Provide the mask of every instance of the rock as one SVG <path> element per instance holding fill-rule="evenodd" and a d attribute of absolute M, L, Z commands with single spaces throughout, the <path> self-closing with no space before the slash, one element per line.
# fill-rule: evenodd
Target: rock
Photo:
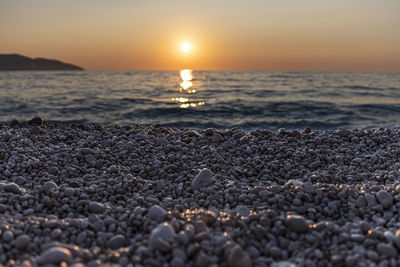
<path fill-rule="evenodd" d="M 157 205 L 154 205 L 149 209 L 148 216 L 151 219 L 159 222 L 164 220 L 165 217 L 167 213 L 163 208 Z"/>
<path fill-rule="evenodd" d="M 33 126 L 32 128 L 31 126 L 30 133 L 37 135 L 40 134 L 41 130 L 39 126 Z"/>
<path fill-rule="evenodd" d="M 47 194 L 48 194 L 52 191 L 58 191 L 58 187 L 57 184 L 52 181 L 47 181 L 43 186 L 43 191 Z"/>
<path fill-rule="evenodd" d="M 315 190 L 315 189 L 314 185 L 310 182 L 304 182 L 302 186 L 305 192 L 309 193 L 313 193 Z"/>
<path fill-rule="evenodd" d="M 43 264 L 61 264 L 59 263 L 64 262 L 68 263 L 72 262 L 72 256 L 71 251 L 67 249 L 62 247 L 52 247 L 43 252 L 40 256 L 38 260 L 38 263 Z"/>
<path fill-rule="evenodd" d="M 26 191 L 24 190 L 19 186 L 15 183 L 11 182 L 12 183 L 7 183 L 4 188 L 6 191 L 16 194 L 21 194 Z"/>
<path fill-rule="evenodd" d="M 173 258 L 173 259 L 170 264 L 171 267 L 183 267 L 185 266 L 184 261 L 181 260 L 183 259 L 177 258 Z"/>
<path fill-rule="evenodd" d="M 94 154 L 94 151 L 92 149 L 88 148 L 80 148 L 79 151 L 82 155 L 93 154 Z"/>
<path fill-rule="evenodd" d="M 227 260 L 227 265 L 230 267 L 250 267 L 252 266 L 252 262 L 250 257 L 247 252 L 242 249 L 239 245 L 234 245 L 233 247 L 229 249 Z"/>
<path fill-rule="evenodd" d="M 96 162 L 96 158 L 91 154 L 88 154 L 84 156 L 85 160 L 88 164 L 94 164 Z"/>
<path fill-rule="evenodd" d="M 247 216 L 249 215 L 249 211 L 250 212 L 248 207 L 246 206 L 240 205 L 236 207 L 236 209 L 240 216 L 248 217 Z"/>
<path fill-rule="evenodd" d="M 361 234 L 353 233 L 351 234 L 350 235 L 350 239 L 353 241 L 362 243 L 360 242 L 363 242 L 365 240 L 365 236 Z"/>
<path fill-rule="evenodd" d="M 124 246 L 126 241 L 124 236 L 119 234 L 120 235 L 113 236 L 108 242 L 108 247 L 112 249 L 117 249 Z"/>
<path fill-rule="evenodd" d="M 211 184 L 213 176 L 211 171 L 208 169 L 204 169 L 199 172 L 199 173 L 193 180 L 191 185 L 193 189 L 197 190 L 204 186 L 207 186 Z"/>
<path fill-rule="evenodd" d="M 377 249 L 379 253 L 384 255 L 388 257 L 396 257 L 397 255 L 397 251 L 392 245 L 388 244 L 380 243 L 379 245 L 378 243 Z"/>
<path fill-rule="evenodd" d="M 278 261 L 280 262 L 276 262 L 271 265 L 271 267 L 296 267 L 299 266 L 291 262 L 287 261 Z"/>
<path fill-rule="evenodd" d="M 87 237 L 87 231 L 84 231 L 80 232 L 76 238 L 76 243 L 79 244 L 85 241 Z"/>
<path fill-rule="evenodd" d="M 365 207 L 367 205 L 367 201 L 366 201 L 364 196 L 360 195 L 357 199 L 356 201 L 356 205 L 359 207 Z"/>
<path fill-rule="evenodd" d="M 15 245 L 17 249 L 23 249 L 27 247 L 30 243 L 30 237 L 28 235 L 24 234 L 19 236 L 18 236 L 16 240 L 15 241 Z"/>
<path fill-rule="evenodd" d="M 378 201 L 383 207 L 384 208 L 390 208 L 393 203 L 393 196 L 391 194 L 384 190 L 381 190 L 376 193 L 376 197 Z"/>
<path fill-rule="evenodd" d="M 214 133 L 212 137 L 212 143 L 216 144 L 221 142 L 225 139 L 218 133 Z"/>
<path fill-rule="evenodd" d="M 400 229 L 396 231 L 394 238 L 394 242 L 398 249 L 400 250 Z"/>
<path fill-rule="evenodd" d="M 49 167 L 47 171 L 49 174 L 53 175 L 57 175 L 58 173 L 58 168 L 53 166 L 51 167 Z"/>
<path fill-rule="evenodd" d="M 4 241 L 8 243 L 12 241 L 13 239 L 14 241 L 14 233 L 10 230 L 5 231 L 2 235 L 3 242 Z"/>
<path fill-rule="evenodd" d="M 90 202 L 88 206 L 88 208 L 89 212 L 94 213 L 100 213 L 104 212 L 105 208 L 104 205 L 98 202 Z"/>
<path fill-rule="evenodd" d="M 175 232 L 173 228 L 167 223 L 163 223 L 159 225 L 154 229 L 152 231 L 149 238 L 149 245 L 152 247 L 157 248 L 159 247 L 157 243 L 159 242 L 156 242 L 160 239 L 164 241 L 165 242 L 173 242 L 175 237 Z"/>
<path fill-rule="evenodd" d="M 42 123 L 43 122 L 41 118 L 37 117 L 34 118 L 28 121 L 28 124 L 31 125 L 39 125 L 39 127 Z"/>
<path fill-rule="evenodd" d="M 295 215 L 288 215 L 286 218 L 286 226 L 291 230 L 298 233 L 302 233 L 307 232 L 308 228 L 309 228 L 307 223 L 303 216 Z"/>

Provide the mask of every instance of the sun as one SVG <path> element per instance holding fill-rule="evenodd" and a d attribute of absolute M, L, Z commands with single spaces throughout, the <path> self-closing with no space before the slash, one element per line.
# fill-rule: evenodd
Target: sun
<path fill-rule="evenodd" d="M 190 43 L 186 42 L 184 42 L 181 46 L 182 51 L 185 52 L 189 52 L 191 50 L 191 46 Z"/>

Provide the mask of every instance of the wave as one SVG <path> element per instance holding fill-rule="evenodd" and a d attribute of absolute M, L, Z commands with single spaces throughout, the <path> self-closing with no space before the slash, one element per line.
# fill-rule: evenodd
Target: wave
<path fill-rule="evenodd" d="M 369 90 L 380 91 L 385 90 L 384 88 L 380 88 L 367 86 L 357 85 L 343 85 L 345 86 L 341 86 L 341 88 L 351 89 L 358 90 Z"/>

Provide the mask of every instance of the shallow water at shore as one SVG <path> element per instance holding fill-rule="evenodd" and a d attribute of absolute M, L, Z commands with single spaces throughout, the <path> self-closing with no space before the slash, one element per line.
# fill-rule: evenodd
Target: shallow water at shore
<path fill-rule="evenodd" d="M 186 72 L 183 76 L 177 71 L 116 71 L 110 72 L 94 71 L 76 72 L 0 72 L 0 121 L 25 120 L 37 116 L 56 122 L 95 123 L 106 125 L 150 125 L 159 123 L 167 126 L 178 127 L 206 128 L 211 127 L 222 129 L 239 126 L 247 130 L 262 129 L 276 130 L 280 128 L 293 129 L 302 129 L 309 126 L 314 129 L 359 128 L 370 128 L 377 127 L 398 128 L 400 120 L 400 73 L 337 73 L 315 72 L 258 72 L 200 71 Z"/>

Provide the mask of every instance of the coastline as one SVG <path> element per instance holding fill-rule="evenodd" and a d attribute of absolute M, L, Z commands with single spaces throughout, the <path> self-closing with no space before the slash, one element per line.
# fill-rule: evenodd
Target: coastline
<path fill-rule="evenodd" d="M 149 126 L 100 126 L 47 123 L 37 118 L 27 122 L 13 122 L 0 125 L 0 234 L 3 241 L 0 247 L 0 263 L 6 264 L 13 260 L 18 263 L 44 264 L 65 262 L 72 264 L 114 263 L 121 265 L 161 266 L 166 263 L 175 266 L 193 265 L 200 266 L 274 266 L 371 265 L 384 262 L 393 266 L 400 264 L 400 185 L 400 131 L 387 129 L 313 131 L 309 128 L 301 131 L 278 131 L 257 130 L 246 132 L 238 128 L 223 130 L 210 129 L 202 130 L 168 128 L 159 125 Z"/>

